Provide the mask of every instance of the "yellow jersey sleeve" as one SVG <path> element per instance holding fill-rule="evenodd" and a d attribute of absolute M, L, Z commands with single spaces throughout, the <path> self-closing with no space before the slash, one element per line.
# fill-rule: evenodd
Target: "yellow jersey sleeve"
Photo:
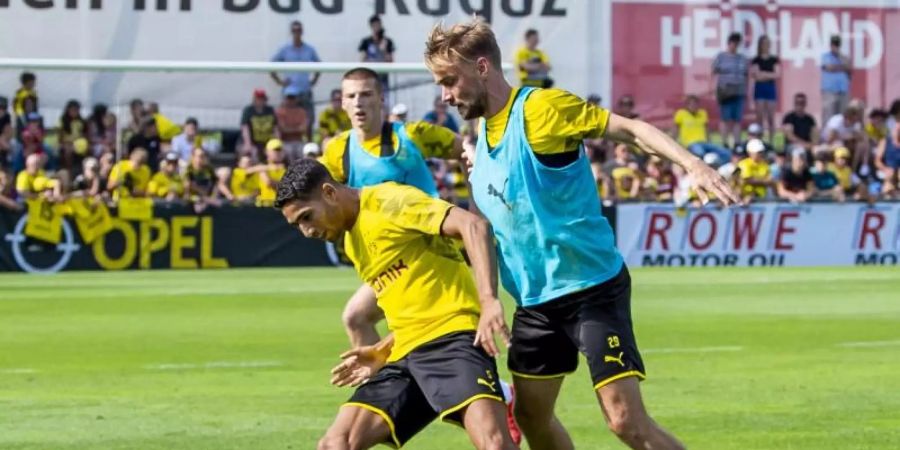
<path fill-rule="evenodd" d="M 610 114 L 608 110 L 588 103 L 575 95 L 560 89 L 540 89 L 531 93 L 524 106 L 527 138 L 534 152 L 540 154 L 551 154 L 560 153 L 576 149 L 584 139 L 602 137 L 606 130 Z"/>
<path fill-rule="evenodd" d="M 16 177 L 16 182 L 15 184 L 16 190 L 20 193 L 32 192 L 32 178 L 27 172 L 23 170 Z"/>
<path fill-rule="evenodd" d="M 341 183 L 346 183 L 347 179 L 347 175 L 344 171 L 344 167 L 343 158 L 349 136 L 349 132 L 344 132 L 329 141 L 324 150 L 323 155 L 319 160 L 326 168 L 335 180 Z"/>
<path fill-rule="evenodd" d="M 129 166 L 126 166 L 126 164 L 131 164 L 127 161 L 120 161 L 114 165 L 110 172 L 109 179 L 117 182 L 121 182 L 125 175 L 130 171 Z"/>
<path fill-rule="evenodd" d="M 422 121 L 407 123 L 405 129 L 408 136 L 420 150 L 425 158 L 433 158 L 448 159 L 453 156 L 454 144 L 456 134 L 452 131 L 441 126 Z"/>

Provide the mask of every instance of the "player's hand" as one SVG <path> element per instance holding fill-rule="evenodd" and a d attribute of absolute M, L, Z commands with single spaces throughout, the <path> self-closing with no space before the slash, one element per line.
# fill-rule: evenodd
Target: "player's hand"
<path fill-rule="evenodd" d="M 694 187 L 698 197 L 705 206 L 709 201 L 709 193 L 713 194 L 726 206 L 734 204 L 740 204 L 741 201 L 739 196 L 725 179 L 715 170 L 700 160 L 696 160 L 685 168 L 694 183 Z"/>
<path fill-rule="evenodd" d="M 496 343 L 497 334 L 508 349 L 510 345 L 511 334 L 505 320 L 502 304 L 498 299 L 492 299 L 494 300 L 482 302 L 482 308 L 478 327 L 473 345 L 482 347 L 491 357 L 498 357 L 500 353 Z"/>
<path fill-rule="evenodd" d="M 342 387 L 346 386 L 355 387 L 361 384 L 369 379 L 383 367 L 386 361 L 386 355 L 378 350 L 375 346 L 365 346 L 350 350 L 340 355 L 342 362 L 331 371 L 332 375 L 331 382 L 334 386 Z"/>

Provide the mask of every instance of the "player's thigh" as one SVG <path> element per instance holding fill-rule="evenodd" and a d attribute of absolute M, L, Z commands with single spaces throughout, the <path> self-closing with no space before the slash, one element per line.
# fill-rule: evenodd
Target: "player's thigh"
<path fill-rule="evenodd" d="M 521 425 L 526 426 L 532 423 L 546 423 L 553 417 L 556 403 L 565 376 L 541 379 L 512 375 L 516 394 L 515 411 L 515 417 L 521 421 Z"/>
<path fill-rule="evenodd" d="M 348 401 L 344 404 L 344 408 L 352 407 L 364 409 L 380 417 L 388 427 L 389 433 L 381 442 L 399 448 L 436 418 L 437 414 L 431 406 L 418 385 L 411 375 L 404 359 L 384 367 L 373 377 L 357 389 Z"/>
<path fill-rule="evenodd" d="M 644 378 L 645 374 L 644 365 L 634 336 L 630 305 L 631 295 L 631 279 L 627 269 L 624 265 L 622 271 L 615 277 L 595 288 L 581 300 L 577 321 L 569 330 L 579 349 L 586 356 L 595 390 L 605 385 L 626 377 Z"/>
<path fill-rule="evenodd" d="M 351 444 L 358 447 L 369 448 L 382 443 L 391 442 L 391 429 L 386 420 L 376 412 L 357 405 L 344 405 L 340 409 L 335 420 L 321 440 L 319 445 L 324 448 L 343 448 Z"/>
<path fill-rule="evenodd" d="M 484 445 L 489 442 L 502 443 L 509 443 L 511 439 L 507 424 L 507 412 L 505 403 L 492 399 L 477 399 L 461 411 L 462 422 L 473 443 Z"/>
<path fill-rule="evenodd" d="M 431 341 L 417 348 L 408 355 L 410 372 L 432 407 L 439 412 L 439 419 L 460 425 L 463 423 L 461 412 L 476 400 L 487 399 L 503 404 L 504 398 L 495 360 L 480 347 L 473 346 L 474 332 L 467 331 L 448 334 Z"/>
<path fill-rule="evenodd" d="M 345 321 L 376 323 L 384 317 L 384 313 L 377 305 L 377 299 L 374 291 L 369 285 L 364 283 L 357 289 L 347 302 L 344 312 Z"/>

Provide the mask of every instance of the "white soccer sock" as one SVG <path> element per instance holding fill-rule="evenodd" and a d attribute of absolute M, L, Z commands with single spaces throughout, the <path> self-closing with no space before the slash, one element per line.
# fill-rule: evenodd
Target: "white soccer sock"
<path fill-rule="evenodd" d="M 501 380 L 500 379 L 500 384 L 503 394 L 505 401 L 507 404 L 511 403 L 512 399 L 512 390 L 510 386 L 505 381 Z"/>

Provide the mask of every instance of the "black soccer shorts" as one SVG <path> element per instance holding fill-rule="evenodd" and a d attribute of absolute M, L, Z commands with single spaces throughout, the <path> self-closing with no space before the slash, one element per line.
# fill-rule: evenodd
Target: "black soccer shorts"
<path fill-rule="evenodd" d="M 376 413 L 386 421 L 392 434 L 385 444 L 399 448 L 436 418 L 462 426 L 461 410 L 474 401 L 483 398 L 504 402 L 495 360 L 481 348 L 473 346 L 475 332 L 468 331 L 448 334 L 418 347 L 403 358 L 385 366 L 370 380 L 358 388 L 344 406 L 356 406 Z"/>
<path fill-rule="evenodd" d="M 623 265 L 621 272 L 613 278 L 596 286 L 577 292 L 569 294 L 547 303 L 527 308 L 519 307 L 515 311 L 512 329 L 512 340 L 507 365 L 514 375 L 525 378 L 541 379 L 561 377 L 577 370 L 579 351 L 586 356 L 595 390 L 619 379 L 634 376 L 644 380 L 645 372 L 643 362 L 637 347 L 634 335 L 630 309 L 631 281 L 627 268 Z"/>

